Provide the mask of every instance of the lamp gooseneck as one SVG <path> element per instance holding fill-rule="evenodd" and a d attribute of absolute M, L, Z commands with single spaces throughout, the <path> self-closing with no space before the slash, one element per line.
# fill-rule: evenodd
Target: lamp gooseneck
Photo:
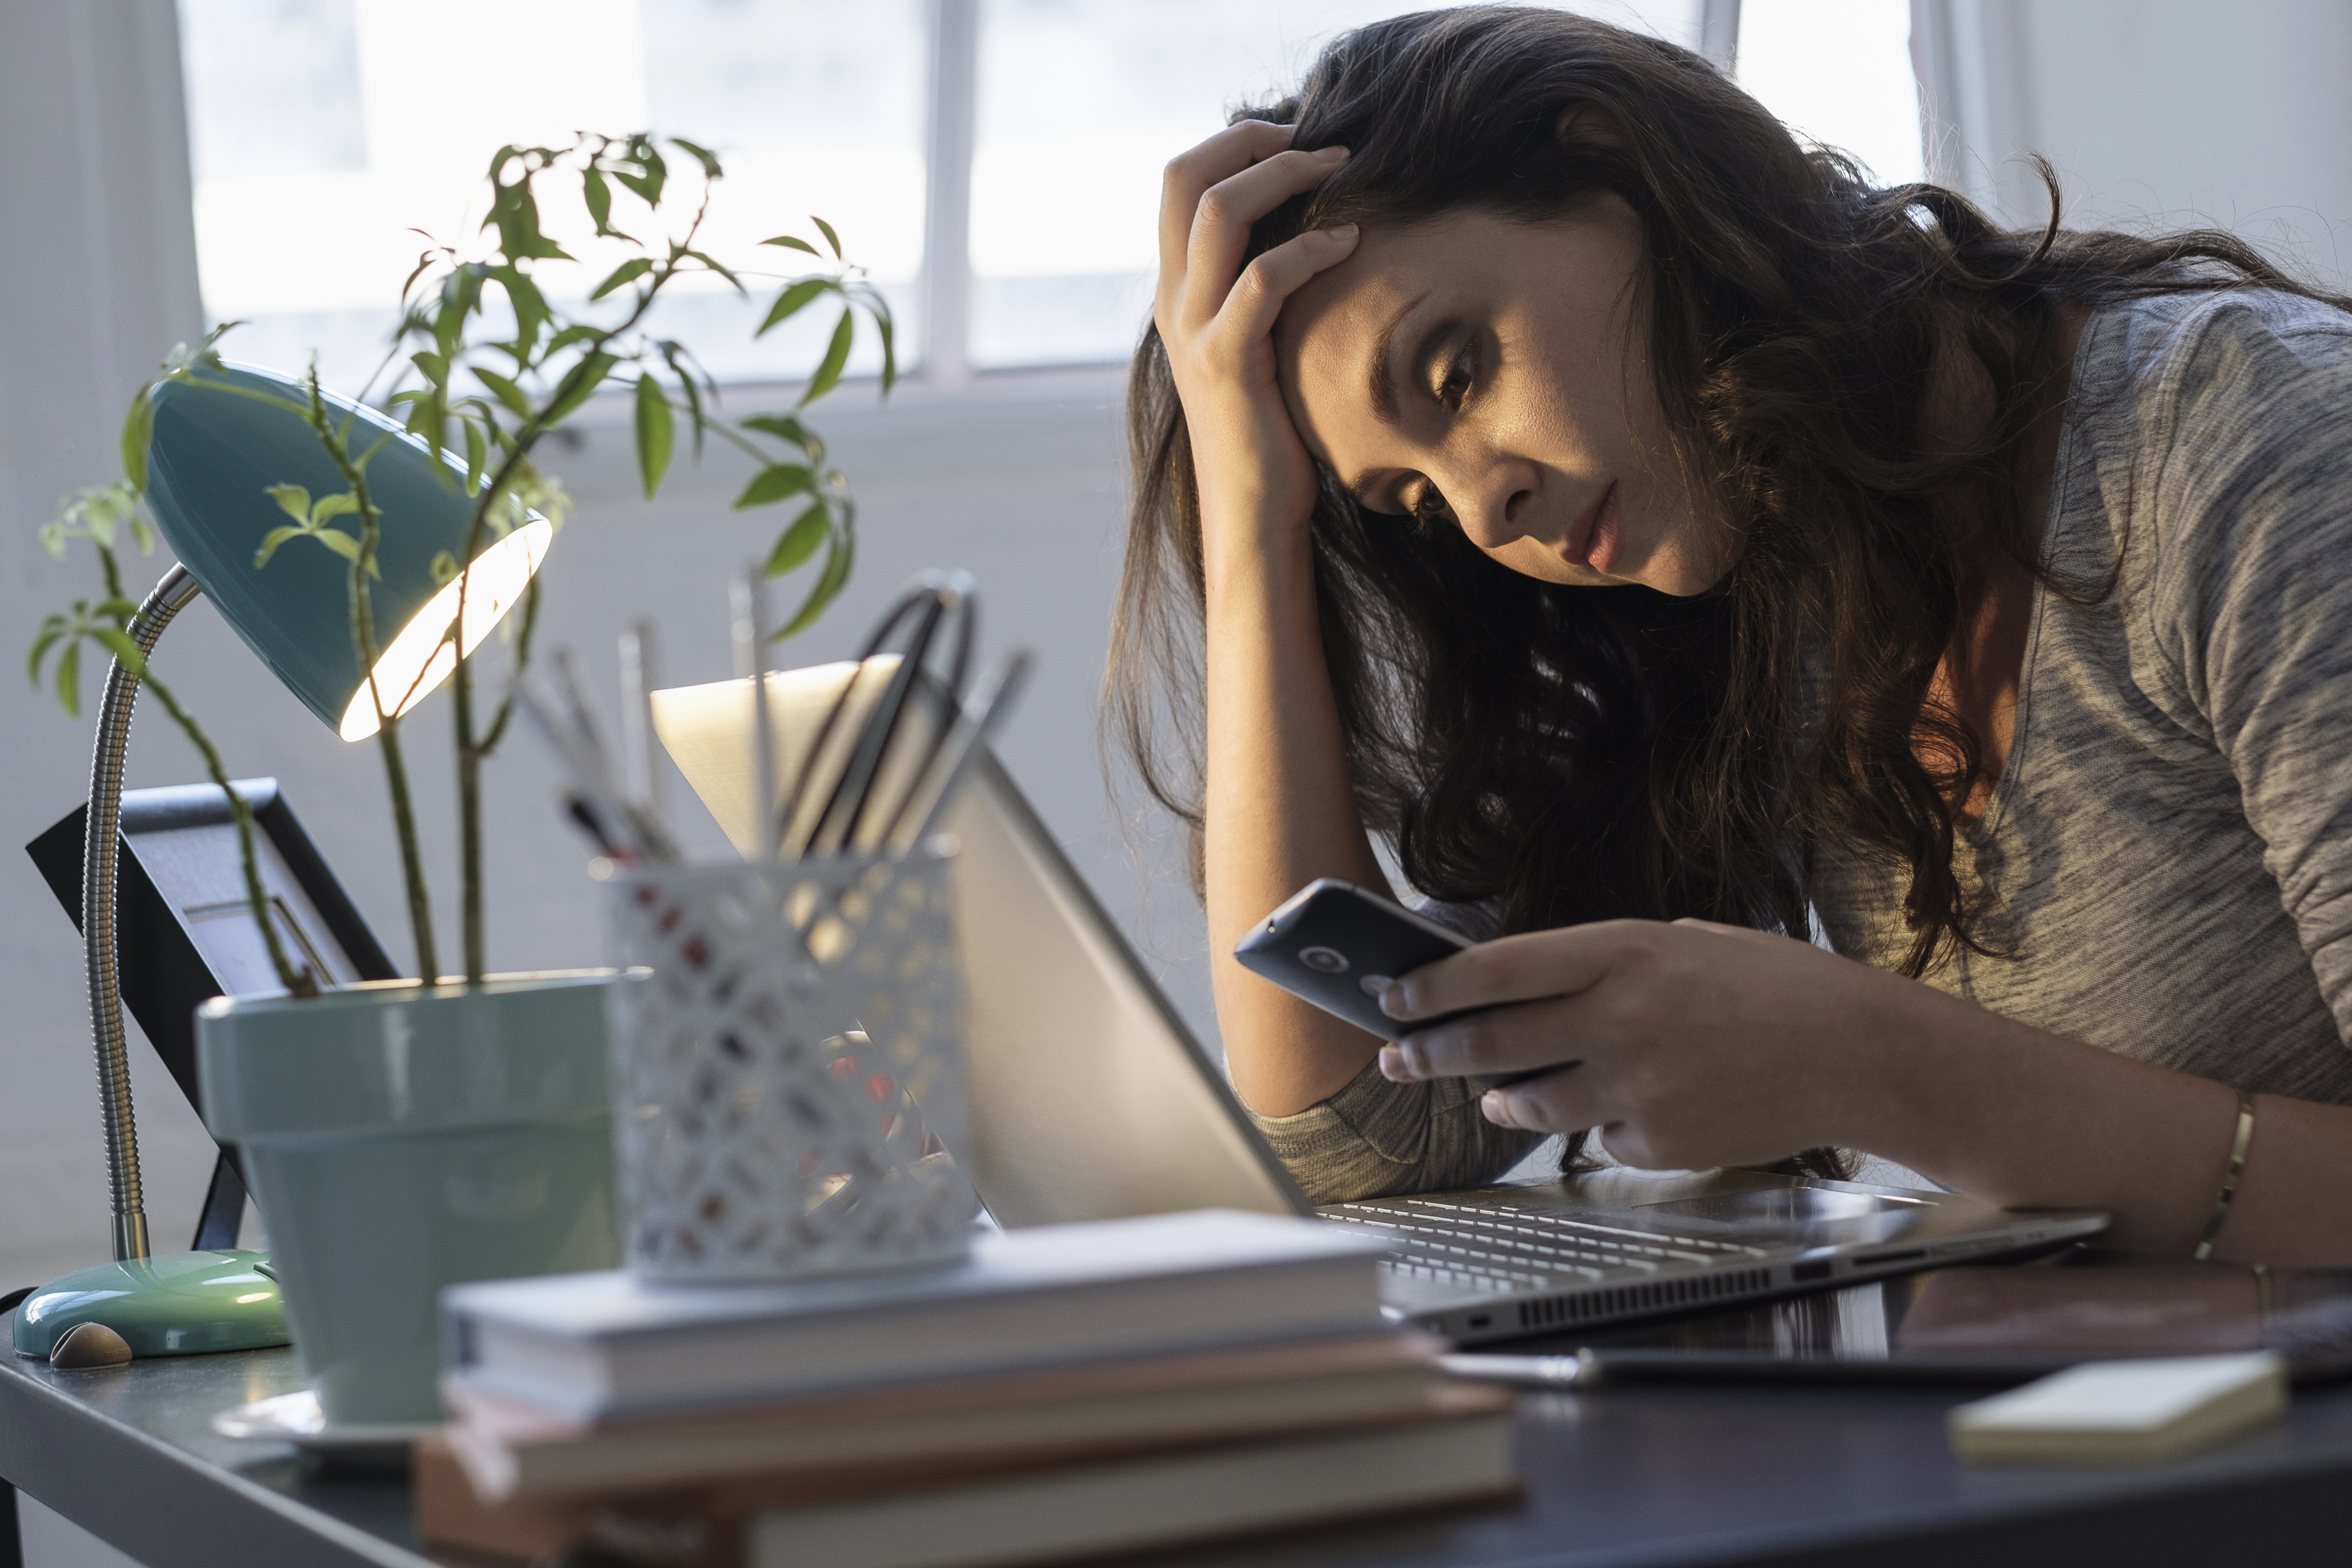
<path fill-rule="evenodd" d="M 114 1257 L 119 1260 L 145 1258 L 149 1249 L 117 963 L 116 932 L 118 855 L 123 764 L 139 679 L 118 661 L 111 665 L 100 712 L 87 812 L 82 884 L 82 926 L 111 1194 Z M 164 627 L 201 590 L 185 568 L 175 563 L 147 596 L 127 631 L 143 656 L 151 652 Z"/>

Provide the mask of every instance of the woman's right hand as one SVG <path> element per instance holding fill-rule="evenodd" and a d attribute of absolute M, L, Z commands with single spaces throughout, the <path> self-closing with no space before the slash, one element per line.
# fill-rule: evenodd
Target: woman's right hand
<path fill-rule="evenodd" d="M 1226 544 L 1255 551 L 1303 536 L 1318 486 L 1312 463 L 1288 416 L 1277 382 L 1272 331 L 1283 302 L 1315 275 L 1348 258 L 1358 242 L 1355 226 L 1303 233 L 1242 267 L 1252 223 L 1293 196 L 1311 189 L 1345 163 L 1347 150 L 1290 151 L 1292 127 L 1246 121 L 1223 131 L 1171 162 L 1165 170 L 1160 223 L 1160 267 L 1153 314 L 1184 410 L 1202 509 L 1204 545 L 1213 557 Z"/>

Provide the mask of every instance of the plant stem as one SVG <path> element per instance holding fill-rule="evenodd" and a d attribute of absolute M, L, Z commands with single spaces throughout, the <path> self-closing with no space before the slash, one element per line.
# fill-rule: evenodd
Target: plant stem
<path fill-rule="evenodd" d="M 318 996 L 320 983 L 307 963 L 299 971 L 293 967 L 278 934 L 271 904 L 261 879 L 254 840 L 254 823 L 250 805 L 232 786 L 215 746 L 194 717 L 182 707 L 168 687 L 153 676 L 151 668 L 142 675 L 142 682 L 203 755 L 210 777 L 227 797 L 237 833 L 247 902 L 260 926 L 268 952 L 280 983 L 293 997 Z"/>
<path fill-rule="evenodd" d="M 467 984 L 479 985 L 486 978 L 486 964 L 481 856 L 479 780 L 483 752 L 473 740 L 471 660 L 460 658 L 454 673 L 453 707 L 456 725 L 462 895 L 462 935 Z M 458 626 L 462 636 L 462 606 Z"/>
<path fill-rule="evenodd" d="M 439 968 L 432 913 L 403 752 L 399 743 L 397 713 L 385 711 L 374 670 L 380 653 L 373 632 L 369 569 L 375 558 L 381 537 L 381 513 L 372 501 L 363 469 L 351 458 L 343 434 L 331 429 L 314 365 L 309 383 L 309 421 L 355 495 L 362 525 L 361 550 L 352 565 L 349 601 L 353 647 L 378 719 L 378 737 L 402 858 L 405 893 L 419 978 L 429 985 L 438 981 Z"/>
<path fill-rule="evenodd" d="M 551 426 L 549 411 L 564 406 L 588 373 L 588 367 L 609 344 L 637 326 L 662 286 L 677 270 L 674 259 L 652 272 L 635 307 L 623 322 L 590 341 L 552 394 L 516 432 L 499 468 L 484 486 L 470 518 L 460 555 L 457 616 L 450 634 L 458 656 L 453 676 L 453 719 L 457 771 L 460 849 L 462 937 L 467 984 L 481 984 L 487 973 L 480 824 L 480 767 L 504 732 L 513 700 L 510 689 L 488 732 L 478 739 L 474 722 L 470 658 L 465 653 L 465 629 L 471 566 L 482 546 L 492 511 L 519 477 L 537 442 Z M 519 677 L 530 653 L 528 632 L 532 614 L 516 645 L 515 676 Z M 698 214 L 683 244 L 690 246 L 702 216 Z"/>

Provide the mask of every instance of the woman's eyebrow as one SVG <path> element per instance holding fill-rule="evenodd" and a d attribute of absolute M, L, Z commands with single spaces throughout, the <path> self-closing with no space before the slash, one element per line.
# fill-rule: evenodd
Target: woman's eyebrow
<path fill-rule="evenodd" d="M 1371 406 L 1381 423 L 1393 426 L 1401 423 L 1395 383 L 1391 372 L 1395 340 L 1406 319 L 1429 297 L 1427 291 L 1407 301 L 1384 325 L 1374 340 L 1369 368 L 1368 387 Z"/>

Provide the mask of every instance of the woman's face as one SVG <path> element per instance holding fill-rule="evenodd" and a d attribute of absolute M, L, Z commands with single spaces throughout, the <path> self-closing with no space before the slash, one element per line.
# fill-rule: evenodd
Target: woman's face
<path fill-rule="evenodd" d="M 1620 199 L 1601 197 L 1572 217 L 1532 225 L 1468 210 L 1405 230 L 1367 229 L 1350 258 L 1319 275 L 1286 302 L 1276 329 L 1279 373 L 1287 406 L 1307 447 L 1370 510 L 1451 521 L 1495 561 L 1531 577 L 1569 584 L 1643 584 L 1672 595 L 1696 595 L 1716 584 L 1738 556 L 1738 536 L 1718 507 L 1696 508 L 1675 464 L 1651 378 L 1637 287 L 1642 243 L 1638 219 Z"/>

